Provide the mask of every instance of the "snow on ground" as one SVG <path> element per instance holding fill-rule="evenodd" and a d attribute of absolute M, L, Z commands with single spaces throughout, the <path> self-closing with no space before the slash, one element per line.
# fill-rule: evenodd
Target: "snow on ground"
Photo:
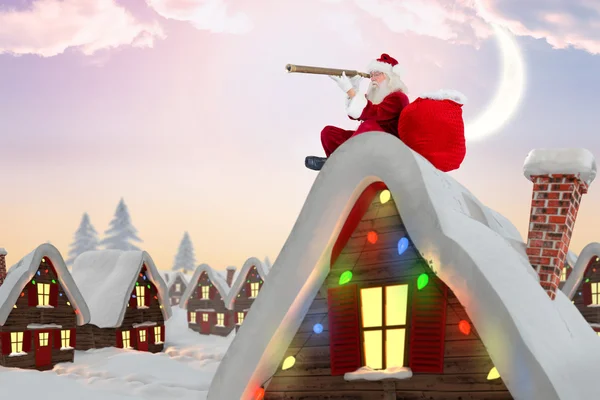
<path fill-rule="evenodd" d="M 165 351 L 157 354 L 112 348 L 75 352 L 75 362 L 56 365 L 53 370 L 43 372 L 0 367 L 0 384 L 3 396 L 7 394 L 22 399 L 44 398 L 48 400 L 104 400 L 159 399 L 204 400 L 214 374 L 235 333 L 226 338 L 200 335 L 187 328 L 186 311 L 178 307 L 173 307 L 173 315 L 167 322 Z"/>

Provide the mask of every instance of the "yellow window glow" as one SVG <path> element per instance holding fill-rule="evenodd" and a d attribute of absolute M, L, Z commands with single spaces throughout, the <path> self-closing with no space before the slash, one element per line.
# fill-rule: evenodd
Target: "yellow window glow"
<path fill-rule="evenodd" d="M 373 369 L 381 369 L 383 365 L 382 354 L 382 331 L 379 330 L 375 331 L 364 331 L 364 345 L 365 365 Z"/>
<path fill-rule="evenodd" d="M 391 329 L 386 331 L 386 360 L 387 368 L 394 367 L 402 367 L 404 363 L 405 335 L 405 329 Z"/>
<path fill-rule="evenodd" d="M 121 332 L 122 336 L 123 348 L 129 348 L 131 347 L 130 342 L 130 331 L 123 331 Z"/>
<path fill-rule="evenodd" d="M 386 287 L 386 326 L 392 326 L 405 325 L 407 316 L 408 292 L 408 285 L 396 285 Z"/>
<path fill-rule="evenodd" d="M 361 307 L 363 328 L 377 327 L 381 327 L 383 322 L 382 319 L 382 290 L 381 286 L 376 288 L 365 288 L 361 289 Z"/>

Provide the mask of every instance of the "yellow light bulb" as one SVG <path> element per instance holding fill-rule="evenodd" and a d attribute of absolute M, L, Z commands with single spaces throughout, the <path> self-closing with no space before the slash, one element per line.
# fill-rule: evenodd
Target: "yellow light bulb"
<path fill-rule="evenodd" d="M 289 369 L 294 366 L 295 362 L 295 357 L 293 356 L 288 356 L 284 361 L 282 366 L 282 370 L 286 370 Z"/>
<path fill-rule="evenodd" d="M 387 202 L 391 199 L 391 194 L 389 190 L 385 190 L 380 193 L 380 200 L 381 204 L 385 204 Z"/>
<path fill-rule="evenodd" d="M 497 367 L 493 367 L 490 371 L 487 377 L 488 380 L 494 380 L 500 378 L 500 375 L 496 368 Z"/>

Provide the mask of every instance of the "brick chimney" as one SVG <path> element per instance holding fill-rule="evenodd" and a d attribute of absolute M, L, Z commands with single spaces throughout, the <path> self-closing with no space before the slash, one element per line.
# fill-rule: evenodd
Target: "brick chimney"
<path fill-rule="evenodd" d="M 6 250 L 4 248 L 0 248 L 0 286 L 2 285 L 6 277 L 7 271 L 5 258 L 7 254 Z"/>
<path fill-rule="evenodd" d="M 236 267 L 234 266 L 230 266 L 226 268 L 227 274 L 227 276 L 226 281 L 229 287 L 231 287 L 236 270 Z"/>
<path fill-rule="evenodd" d="M 586 193 L 596 174 L 596 164 L 593 156 L 587 149 L 565 149 L 536 149 L 530 152 L 525 162 L 524 169 L 524 175 L 534 183 L 526 251 L 531 264 L 538 273 L 541 285 L 546 291 L 549 297 L 554 300 L 560 281 L 561 272 L 565 265 L 566 258 L 582 195 Z"/>

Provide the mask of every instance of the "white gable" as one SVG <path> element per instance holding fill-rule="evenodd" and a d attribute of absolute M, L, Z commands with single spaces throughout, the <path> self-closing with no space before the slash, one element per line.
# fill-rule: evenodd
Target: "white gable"
<path fill-rule="evenodd" d="M 234 303 L 237 296 L 246 281 L 247 274 L 253 266 L 256 266 L 259 276 L 262 278 L 263 282 L 265 281 L 269 271 L 266 265 L 257 258 L 255 257 L 249 257 L 244 264 L 240 270 L 236 274 L 237 278 L 233 282 L 229 292 L 229 295 L 225 302 L 226 307 L 231 310 L 235 309 L 234 308 Z"/>
<path fill-rule="evenodd" d="M 122 323 L 133 288 L 143 265 L 146 265 L 148 279 L 157 287 L 159 301 L 162 306 L 162 311 L 165 322 L 172 314 L 165 283 L 149 254 L 144 251 L 99 250 L 82 253 L 75 259 L 72 273 L 73 277 L 88 305 L 91 313 L 90 323 L 102 328 L 119 327 Z"/>
<path fill-rule="evenodd" d="M 90 313 L 87 305 L 65 264 L 64 260 L 57 248 L 47 242 L 39 246 L 23 258 L 9 269 L 4 283 L 0 287 L 0 326 L 4 325 L 20 294 L 27 284 L 35 275 L 43 257 L 49 258 L 57 273 L 59 282 L 69 300 L 76 310 L 80 310 L 77 314 L 77 325 L 83 325 L 89 322 L 90 318 Z"/>
<path fill-rule="evenodd" d="M 198 282 L 202 273 L 207 272 L 209 279 L 215 286 L 224 301 L 226 299 L 229 292 L 229 288 L 224 278 L 207 264 L 200 264 L 197 268 L 180 300 L 179 306 L 184 309 L 186 309 L 189 298 L 194 292 L 198 286 Z"/>
<path fill-rule="evenodd" d="M 579 256 L 571 256 L 571 262 L 575 260 L 575 262 L 571 265 L 573 269 L 563 287 L 562 290 L 569 299 L 574 299 L 576 292 L 583 280 L 584 274 L 587 267 L 592 259 L 600 256 L 600 243 L 593 242 L 583 248 Z"/>
<path fill-rule="evenodd" d="M 517 241 L 516 228 L 506 220 L 494 220 L 499 216 L 483 205 L 448 174 L 435 169 L 430 163 L 391 135 L 379 132 L 371 132 L 349 139 L 333 154 L 318 175 L 294 226 L 264 285 L 217 370 L 209 390 L 207 400 L 235 399 L 250 400 L 255 390 L 276 372 L 312 301 L 328 275 L 332 248 L 351 209 L 364 189 L 371 183 L 383 181 L 391 192 L 407 230 L 416 247 L 426 260 L 433 260 L 433 271 L 449 286 L 465 309 L 506 385 L 515 399 L 542 400 L 566 400 L 600 398 L 600 390 L 597 382 L 600 341 L 571 301 L 559 291 L 553 302 L 544 291 Z"/>

